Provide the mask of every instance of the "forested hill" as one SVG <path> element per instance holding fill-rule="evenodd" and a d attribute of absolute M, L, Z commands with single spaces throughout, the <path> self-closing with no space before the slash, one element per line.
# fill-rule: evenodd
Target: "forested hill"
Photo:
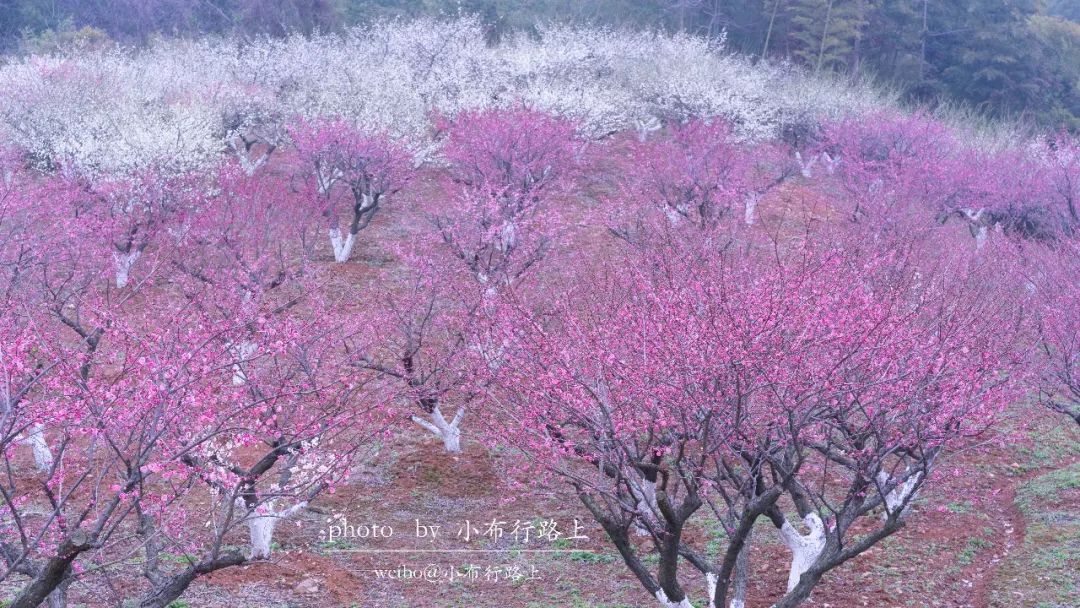
<path fill-rule="evenodd" d="M 492 42 L 512 30 L 531 30 L 539 22 L 550 19 L 690 31 L 714 37 L 726 36 L 728 47 L 751 56 L 798 63 L 813 71 L 829 71 L 873 77 L 884 85 L 896 87 L 909 100 L 930 105 L 960 101 L 991 117 L 1017 119 L 1052 128 L 1080 129 L 1080 0 L 589 0 L 541 0 L 528 2 L 503 0 L 0 0 L 0 47 L 11 53 L 41 52 L 75 41 L 97 45 L 142 43 L 157 35 L 197 35 L 207 33 L 234 33 L 246 36 L 295 32 L 332 31 L 379 17 L 472 13 L 484 19 Z"/>

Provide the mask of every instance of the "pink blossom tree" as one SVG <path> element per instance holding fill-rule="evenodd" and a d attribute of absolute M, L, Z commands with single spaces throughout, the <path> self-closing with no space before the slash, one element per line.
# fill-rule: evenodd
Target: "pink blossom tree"
<path fill-rule="evenodd" d="M 450 164 L 451 183 L 447 202 L 430 213 L 433 222 L 451 254 L 463 263 L 480 284 L 507 285 L 545 257 L 560 221 L 559 200 L 575 186 L 581 173 L 585 143 L 578 135 L 574 123 L 541 112 L 519 108 L 462 113 L 448 125 L 444 153 Z"/>
<path fill-rule="evenodd" d="M 360 367 L 395 380 L 410 412 L 407 418 L 441 440 L 447 453 L 456 454 L 462 451 L 462 422 L 472 397 L 475 372 L 469 350 L 482 292 L 457 264 L 445 258 L 410 256 L 404 276 L 384 278 L 380 285 L 382 295 L 371 304 L 361 322 L 364 328 L 352 343 L 350 350 L 355 353 Z"/>
<path fill-rule="evenodd" d="M 26 437 L 39 439 L 32 444 L 42 470 L 35 479 L 16 474 L 2 486 L 5 529 L 0 578 L 27 577 L 14 606 L 63 605 L 68 588 L 79 578 L 117 576 L 98 564 L 129 563 L 138 554 L 146 587 L 140 605 L 165 607 L 201 575 L 269 555 L 275 526 L 303 511 L 313 498 L 335 487 L 381 431 L 381 406 L 392 393 L 373 384 L 374 374 L 357 374 L 344 349 L 347 317 L 330 314 L 306 282 L 298 225 L 262 181 L 228 171 L 219 180 L 218 197 L 200 203 L 200 213 L 173 242 L 184 255 L 147 267 L 140 281 L 154 289 L 114 291 L 103 279 L 114 271 L 96 255 L 103 248 L 100 239 L 72 239 L 52 231 L 38 201 L 51 201 L 62 209 L 81 209 L 84 193 L 48 179 L 11 217 L 23 230 L 10 231 L 6 215 L 0 244 L 5 302 L 19 302 L 0 313 L 4 407 L 0 438 L 8 470 L 24 470 L 26 458 L 13 448 Z M 246 530 L 248 551 L 228 548 Z M 183 554 L 182 564 L 165 561 L 164 553 Z M 246 342 L 260 345 L 257 349 L 237 349 Z M 73 202 L 43 195 L 72 195 Z"/>
<path fill-rule="evenodd" d="M 521 206 L 503 197 L 472 190 L 464 190 L 438 206 L 431 219 L 442 243 L 442 247 L 433 247 L 428 255 L 448 257 L 451 263 L 467 271 L 474 281 L 493 295 L 516 281 L 545 260 L 562 230 L 562 219 L 559 213 L 538 201 Z"/>
<path fill-rule="evenodd" d="M 185 444 L 193 447 L 180 459 L 206 484 L 215 497 L 217 525 L 227 529 L 240 525 L 248 529 L 250 546 L 247 559 L 269 558 L 275 526 L 303 511 L 312 499 L 335 486 L 347 474 L 355 458 L 368 450 L 381 431 L 378 420 L 385 393 L 373 388 L 371 375 L 364 377 L 348 366 L 337 323 L 322 320 L 302 321 L 274 315 L 264 315 L 236 328 L 237 333 L 250 334 L 252 322 L 257 326 L 256 335 L 263 347 L 244 361 L 244 383 L 231 382 L 217 403 L 209 404 L 203 420 L 188 429 Z M 237 361 L 231 336 L 216 341 L 230 354 L 221 371 L 235 367 Z M 221 380 L 233 372 L 215 378 L 219 392 Z M 220 412 L 234 412 L 228 417 L 220 417 Z"/>
<path fill-rule="evenodd" d="M 190 223 L 187 236 L 172 264 L 181 272 L 177 280 L 189 290 L 215 289 L 217 298 L 199 298 L 194 301 L 213 307 L 214 314 L 227 318 L 244 318 L 256 314 L 280 314 L 305 301 L 309 295 L 318 291 L 320 286 L 310 267 L 312 244 L 305 239 L 308 219 L 305 207 L 294 198 L 283 194 L 286 178 L 271 170 L 249 175 L 242 165 L 227 164 L 220 168 L 215 181 L 216 195 L 208 201 Z M 234 347 L 238 358 L 234 381 L 242 384 L 244 361 L 255 354 L 259 345 L 252 337 L 240 340 Z"/>
<path fill-rule="evenodd" d="M 342 119 L 296 123 L 290 131 L 301 193 L 326 221 L 335 261 L 344 262 L 348 260 L 360 231 L 369 225 L 386 197 L 399 191 L 411 177 L 413 170 L 408 152 L 386 134 L 367 134 Z M 342 207 L 348 208 L 348 226 L 343 235 L 341 227 Z"/>
<path fill-rule="evenodd" d="M 630 238 L 661 223 L 694 227 L 703 230 L 712 230 L 731 219 L 733 214 L 741 211 L 743 222 L 752 225 L 756 220 L 756 208 L 761 197 L 792 175 L 793 167 L 781 154 L 778 148 L 766 143 L 752 145 L 740 143 L 727 124 L 719 120 L 709 122 L 694 120 L 684 125 L 673 126 L 667 136 L 633 144 L 620 169 L 624 179 L 618 195 L 600 212 L 614 215 L 615 222 L 607 221 L 615 233 L 624 238 Z"/>
<path fill-rule="evenodd" d="M 1043 241 L 1058 238 L 1067 227 L 1061 202 L 1056 195 L 1051 175 L 1052 168 L 1046 159 L 1041 159 L 1025 150 L 1006 149 L 993 151 L 965 150 L 953 165 L 953 169 L 963 181 L 962 190 L 951 200 L 951 206 L 943 209 L 942 222 L 948 216 L 960 218 L 967 223 L 979 249 L 985 245 L 992 230 L 1018 238 Z"/>
<path fill-rule="evenodd" d="M 12 605 L 36 606 L 46 601 L 57 608 L 65 605 L 68 587 L 78 576 L 84 557 L 100 550 L 131 515 L 131 498 L 141 491 L 142 467 L 154 461 L 153 454 L 134 455 L 105 440 L 107 426 L 117 419 L 110 407 L 117 395 L 116 387 L 124 387 L 130 379 L 123 363 L 101 349 L 106 326 L 119 326 L 115 307 L 130 299 L 131 291 L 117 296 L 100 281 L 114 270 L 98 255 L 113 245 L 96 238 L 70 238 L 69 234 L 52 230 L 46 219 L 51 211 L 63 220 L 70 210 L 87 212 L 83 219 L 94 216 L 84 206 L 84 193 L 61 180 L 44 179 L 32 198 L 34 205 L 53 202 L 48 212 L 34 213 L 35 206 L 26 207 L 26 244 L 20 251 L 23 277 L 6 285 L 25 305 L 4 310 L 4 327 L 17 332 L 11 343 L 15 347 L 5 354 L 5 390 L 8 415 L 5 424 L 31 421 L 39 479 L 29 483 L 18 477 L 7 478 L 2 493 L 7 542 L 3 544 L 4 578 L 19 574 L 30 579 L 17 594 Z M 20 467 L 16 453 L 4 450 L 5 464 L 13 471 Z M 92 221 L 74 225 L 86 228 Z"/>
<path fill-rule="evenodd" d="M 461 451 L 461 426 L 472 391 L 468 386 L 475 377 L 469 352 L 485 348 L 473 341 L 475 326 L 482 318 L 479 311 L 493 304 L 500 292 L 518 283 L 526 273 L 531 273 L 547 257 L 563 226 L 558 204 L 581 176 L 580 159 L 584 144 L 572 123 L 540 112 L 519 109 L 466 112 L 441 125 L 447 132 L 444 154 L 450 163 L 446 197 L 425 210 L 436 234 L 424 236 L 413 250 L 403 253 L 408 275 L 402 280 L 393 281 L 371 317 L 365 343 L 356 347 L 362 366 L 399 380 L 416 412 L 408 418 L 440 439 L 449 454 Z M 451 416 L 446 409 L 450 403 L 455 409 Z"/>
<path fill-rule="evenodd" d="M 4 337 L 2 342 L 9 351 L 2 354 L 5 369 L 0 399 L 4 414 L 3 448 L 19 443 L 30 444 L 39 471 L 48 471 L 54 461 L 41 422 L 25 415 L 24 400 L 29 390 L 51 366 L 47 359 L 31 364 L 32 354 L 24 350 L 34 345 L 33 332 L 39 316 L 32 314 L 35 302 L 26 289 L 27 284 L 40 268 L 39 241 L 33 237 L 35 226 L 46 220 L 46 213 L 35 202 L 39 191 L 34 175 L 27 170 L 20 155 L 9 151 L 0 151 L 0 299 L 4 304 L 3 327 Z"/>
<path fill-rule="evenodd" d="M 551 199 L 567 192 L 573 185 L 586 142 L 578 136 L 575 123 L 540 111 L 519 107 L 509 109 L 494 109 L 462 112 L 451 119 L 444 118 L 437 121 L 437 128 L 446 132 L 443 154 L 449 162 L 453 179 L 467 188 L 512 199 L 520 206 L 535 203 L 539 199 Z"/>
<path fill-rule="evenodd" d="M 70 584 L 81 577 L 112 576 L 94 564 L 128 561 L 140 554 L 146 586 L 140 605 L 164 608 L 200 576 L 269 555 L 275 526 L 303 511 L 311 500 L 339 483 L 380 432 L 380 404 L 385 395 L 347 364 L 335 320 L 300 321 L 273 314 L 257 314 L 252 318 L 215 316 L 213 306 L 193 304 L 192 298 L 220 299 L 215 288 L 146 305 L 142 300 L 107 301 L 86 290 L 42 320 L 54 320 L 55 331 L 31 345 L 5 356 L 5 386 L 15 387 L 11 421 L 44 420 L 56 458 L 40 484 L 13 477 L 4 489 L 4 520 L 15 527 L 5 537 L 18 540 L 3 547 L 8 573 L 31 577 L 12 605 L 35 606 L 47 598 L 59 607 Z M 238 361 L 233 344 L 253 333 L 263 348 L 243 361 L 244 383 L 233 382 Z M 249 548 L 246 552 L 227 547 L 246 528 Z M 164 553 L 183 554 L 182 564 L 165 563 Z M 9 466 L 19 466 L 9 450 L 4 450 Z"/>
<path fill-rule="evenodd" d="M 826 123 L 816 144 L 811 149 L 817 154 L 828 154 L 836 166 L 833 173 L 844 193 L 847 206 L 844 212 L 854 221 L 864 220 L 881 226 L 908 214 L 948 216 L 958 210 L 967 208 L 960 199 L 970 179 L 971 170 L 962 170 L 958 160 L 960 144 L 953 133 L 937 120 L 924 115 L 902 116 L 890 113 L 879 113 L 868 116 Z"/>
<path fill-rule="evenodd" d="M 665 606 L 690 606 L 678 568 L 683 558 L 704 575 L 712 606 L 745 602 L 746 548 L 757 517 L 769 516 L 793 554 L 788 589 L 779 606 L 794 606 L 804 601 L 824 574 L 900 529 L 911 501 L 930 476 L 942 448 L 982 431 L 1016 393 L 1006 374 L 1016 370 L 1013 333 L 1015 308 L 988 296 L 984 274 L 995 266 L 962 259 L 936 261 L 926 240 L 871 251 L 837 245 L 747 243 L 721 252 L 693 245 L 640 252 L 567 285 L 554 307 L 537 311 L 521 303 L 502 320 L 507 362 L 497 369 L 490 392 L 493 416 L 506 415 L 500 432 L 549 472 L 566 480 L 598 521 L 641 584 Z M 717 563 L 682 534 L 704 506 L 715 513 L 730 542 Z M 654 575 L 628 535 L 633 526 L 646 528 L 659 564 Z M 804 534 L 784 518 L 780 499 L 787 496 L 810 531 Z M 853 525 L 877 510 L 884 513 L 878 525 L 852 539 Z"/>
<path fill-rule="evenodd" d="M 1076 138 L 1066 134 L 1061 134 L 1049 140 L 1046 146 L 1046 153 L 1048 157 L 1050 179 L 1053 189 L 1060 198 L 1061 205 L 1067 222 L 1071 225 L 1070 233 L 1074 233 L 1080 225 L 1080 145 Z"/>
<path fill-rule="evenodd" d="M 112 407 L 131 379 L 124 362 L 101 351 L 104 324 L 114 325 L 112 314 L 88 290 L 72 291 L 56 289 L 56 283 L 45 284 L 49 294 L 65 294 L 63 303 L 49 310 L 50 300 L 35 300 L 35 310 L 46 313 L 26 322 L 22 340 L 14 343 L 18 348 L 4 354 L 10 420 L 16 421 L 25 413 L 49 436 L 48 445 L 51 460 L 35 481 L 17 477 L 6 478 L 2 491 L 6 541 L 3 545 L 4 579 L 17 573 L 30 579 L 17 593 L 11 605 L 36 606 L 48 600 L 49 606 L 64 607 L 69 585 L 83 573 L 84 557 L 100 551 L 129 517 L 133 509 L 132 497 L 141 494 L 144 468 L 157 460 L 151 453 L 131 452 L 129 443 L 113 444 L 109 426 L 121 416 Z M 17 471 L 19 463 L 10 450 L 4 450 L 6 466 Z M 71 277 L 58 277 L 56 281 L 66 281 Z"/>
<path fill-rule="evenodd" d="M 228 166 L 218 176 L 218 194 L 193 223 L 184 258 L 175 264 L 182 272 L 175 282 L 183 289 L 183 298 L 209 318 L 231 323 L 230 343 L 232 382 L 260 412 L 270 407 L 269 421 L 277 424 L 244 433 L 247 443 L 231 444 L 225 450 L 246 452 L 266 445 L 264 459 L 247 468 L 218 454 L 207 461 L 193 456 L 185 461 L 194 467 L 215 465 L 228 474 L 242 475 L 243 493 L 233 496 L 251 534 L 251 558 L 268 558 L 274 526 L 305 509 L 309 500 L 302 491 L 293 492 L 291 505 L 285 482 L 301 479 L 296 466 L 317 467 L 329 479 L 328 467 L 344 471 L 349 457 L 367 447 L 360 434 L 332 449 L 319 442 L 350 427 L 355 420 L 345 420 L 350 411 L 358 416 L 371 410 L 335 396 L 334 387 L 351 396 L 368 384 L 372 376 L 344 370 L 348 360 L 345 345 L 353 331 L 349 315 L 337 314 L 338 302 L 323 297 L 323 286 L 308 266 L 308 244 L 304 241 L 305 209 L 288 196 L 281 196 L 281 183 L 273 172 L 265 171 L 252 175 Z M 263 499 L 255 486 L 274 476 L 278 495 Z M 240 492 L 204 471 L 200 475 L 218 492 Z M 370 404 L 382 403 L 385 393 L 365 395 Z M 305 390 L 324 394 L 316 399 L 301 398 Z M 310 486 L 311 497 L 326 489 L 325 484 Z M 332 373 L 325 388 L 318 384 L 324 373 Z M 312 464 L 317 457 L 328 461 Z"/>
<path fill-rule="evenodd" d="M 867 119 L 852 119 L 826 124 L 815 147 L 819 155 L 829 154 L 836 168 L 834 181 L 842 187 L 852 220 L 866 218 L 876 226 L 888 227 L 905 220 L 925 221 L 927 213 L 942 223 L 956 217 L 968 227 L 979 249 L 984 246 L 993 229 L 1025 239 L 1046 240 L 1075 231 L 1075 188 L 1078 172 L 1074 140 L 1062 135 L 1043 143 L 1034 142 L 1025 147 L 983 148 L 965 143 L 959 134 L 939 121 L 921 115 L 905 116 L 879 114 Z"/>
<path fill-rule="evenodd" d="M 121 289 L 128 286 L 135 265 L 147 251 L 153 252 L 156 259 L 168 259 L 172 242 L 183 236 L 185 224 L 197 210 L 206 190 L 197 174 L 170 174 L 148 169 L 134 175 L 98 175 L 91 179 L 66 171 L 50 177 L 57 196 L 70 206 L 60 213 L 57 221 L 64 223 L 72 238 L 89 240 L 100 248 L 100 252 L 92 255 L 110 258 L 115 287 Z"/>
<path fill-rule="evenodd" d="M 1073 238 L 1056 244 L 1051 248 L 1035 251 L 1032 276 L 1026 286 L 1033 293 L 1038 313 L 1040 368 L 1038 387 L 1041 401 L 1053 410 L 1065 415 L 1080 424 L 1080 245 Z"/>
<path fill-rule="evenodd" d="M 232 152 L 241 170 L 250 177 L 267 164 L 273 154 L 287 141 L 287 133 L 281 117 L 269 112 L 253 103 L 252 106 L 239 108 L 235 111 L 228 114 L 225 120 L 225 140 L 227 148 Z"/>

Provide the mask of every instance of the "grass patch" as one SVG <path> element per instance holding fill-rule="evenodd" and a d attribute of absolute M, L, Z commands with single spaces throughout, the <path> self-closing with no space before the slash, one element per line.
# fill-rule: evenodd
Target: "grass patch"
<path fill-rule="evenodd" d="M 161 561 L 185 564 L 196 562 L 195 556 L 190 554 L 178 554 L 166 552 L 159 553 L 159 558 Z"/>
<path fill-rule="evenodd" d="M 1080 488 L 1080 462 L 1071 466 L 1042 475 L 1022 485 L 1018 490 L 1016 498 L 1016 505 L 1026 516 L 1043 509 L 1044 505 L 1057 501 L 1063 492 Z"/>
<path fill-rule="evenodd" d="M 318 544 L 318 549 L 325 551 L 330 551 L 347 550 L 353 548 L 353 544 L 348 541 L 340 540 L 332 540 L 330 541 L 323 541 Z"/>
<path fill-rule="evenodd" d="M 972 538 L 968 540 L 966 545 L 957 556 L 957 561 L 960 565 L 965 566 L 972 564 L 976 556 L 981 550 L 989 548 L 993 546 L 994 543 L 984 538 Z"/>
<path fill-rule="evenodd" d="M 607 554 L 598 553 L 587 551 L 573 551 L 567 554 L 571 560 L 591 564 L 608 564 L 616 562 L 615 557 Z"/>
<path fill-rule="evenodd" d="M 1028 431 L 1033 446 L 1019 448 L 1017 452 L 1020 459 L 1008 466 L 1007 471 L 1008 475 L 1019 476 L 1024 475 L 1030 472 L 1053 467 L 1070 458 L 1080 455 L 1080 443 L 1076 439 L 1076 432 L 1072 425 L 1062 424 L 1039 425 L 1039 428 Z"/>
<path fill-rule="evenodd" d="M 1023 545 L 1011 557 L 997 577 L 996 587 L 1022 590 L 1024 594 L 1024 605 L 1060 608 L 1080 606 L 1076 599 L 1080 596 L 1080 515 L 1073 506 L 1080 489 L 1080 461 L 1064 468 L 1046 473 L 1027 482 L 1018 488 L 1015 503 L 1027 522 Z"/>
<path fill-rule="evenodd" d="M 972 501 L 964 501 L 962 502 L 955 502 L 949 503 L 946 507 L 952 514 L 966 514 L 972 512 L 974 508 Z"/>

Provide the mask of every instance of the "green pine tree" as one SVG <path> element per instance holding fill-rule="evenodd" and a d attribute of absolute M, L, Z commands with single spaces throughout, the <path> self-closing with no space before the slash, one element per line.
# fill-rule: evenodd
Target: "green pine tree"
<path fill-rule="evenodd" d="M 791 0 L 787 7 L 789 27 L 789 46 L 791 59 L 816 71 L 825 69 L 849 70 L 858 64 L 863 31 L 868 22 L 869 4 L 867 0 Z"/>

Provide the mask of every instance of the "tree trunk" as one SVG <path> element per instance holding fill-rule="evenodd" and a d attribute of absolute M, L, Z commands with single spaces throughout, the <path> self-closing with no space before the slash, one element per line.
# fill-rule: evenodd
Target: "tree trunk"
<path fill-rule="evenodd" d="M 639 534 L 643 536 L 650 535 L 649 526 L 657 523 L 657 516 L 659 509 L 656 500 L 656 483 L 652 480 L 646 479 L 642 481 L 640 488 L 631 488 L 637 501 L 636 507 L 639 516 L 643 521 L 636 525 Z"/>
<path fill-rule="evenodd" d="M 128 284 L 130 277 L 130 270 L 139 258 L 142 253 L 137 249 L 133 249 L 127 253 L 116 251 L 113 252 L 115 275 L 115 284 L 117 288 L 123 288 Z"/>
<path fill-rule="evenodd" d="M 347 262 L 351 255 L 355 242 L 356 235 L 351 231 L 343 236 L 340 228 L 330 228 L 328 232 L 334 254 L 334 258 L 336 262 L 341 263 Z"/>
<path fill-rule="evenodd" d="M 781 0 L 774 0 L 773 10 L 771 12 L 770 18 L 761 54 L 761 59 L 767 59 L 767 55 L 777 13 Z"/>
<path fill-rule="evenodd" d="M 834 0 L 829 0 L 826 13 L 824 26 L 819 49 L 819 53 L 815 67 L 814 73 L 818 74 L 820 71 L 823 63 L 825 47 L 828 34 L 831 23 L 831 15 L 834 3 Z"/>
<path fill-rule="evenodd" d="M 812 178 L 813 174 L 813 168 L 819 159 L 819 155 L 816 155 L 804 161 L 800 151 L 795 151 L 795 158 L 800 170 L 800 174 L 807 179 Z"/>
<path fill-rule="evenodd" d="M 194 580 L 200 576 L 228 567 L 243 564 L 247 559 L 239 552 L 231 552 L 212 560 L 207 560 L 191 566 L 178 574 L 168 578 L 163 584 L 157 586 L 140 601 L 139 608 L 166 608 L 176 600 L 180 598 Z"/>
<path fill-rule="evenodd" d="M 461 438 L 460 423 L 464 415 L 464 408 L 459 408 L 451 422 L 446 420 L 437 403 L 429 416 L 429 420 L 413 415 L 411 419 L 443 441 L 445 450 L 450 453 L 461 453 Z"/>
<path fill-rule="evenodd" d="M 920 54 L 919 77 L 919 84 L 922 85 L 925 80 L 926 67 L 927 63 L 927 43 L 929 34 L 928 21 L 928 8 L 929 0 L 923 0 L 922 15 L 921 46 Z"/>
<path fill-rule="evenodd" d="M 756 207 L 759 201 L 760 197 L 757 193 L 753 193 L 748 195 L 745 202 L 744 221 L 747 226 L 753 226 L 756 220 Z"/>
<path fill-rule="evenodd" d="M 750 552 L 752 535 L 752 531 L 747 534 L 744 544 L 739 553 L 737 558 L 732 582 L 733 586 L 731 600 L 729 604 L 730 608 L 745 608 L 750 566 Z"/>
<path fill-rule="evenodd" d="M 67 604 L 67 590 L 71 583 L 70 579 L 65 577 L 65 580 L 61 581 L 57 588 L 50 593 L 46 601 L 48 608 L 66 608 Z"/>
<path fill-rule="evenodd" d="M 252 514 L 247 521 L 250 539 L 250 550 L 248 560 L 268 559 L 271 555 L 273 534 L 277 524 L 281 521 L 292 517 L 307 507 L 307 502 L 303 501 L 285 510 L 277 512 L 273 511 L 273 503 L 266 504 L 268 511 L 265 515 Z"/>
<path fill-rule="evenodd" d="M 980 225 L 975 230 L 976 250 L 981 250 L 985 246 L 988 236 L 988 227 L 984 225 Z"/>
<path fill-rule="evenodd" d="M 61 543 L 55 556 L 49 559 L 33 579 L 8 606 L 8 608 L 35 608 L 39 606 L 57 590 L 61 590 L 61 595 L 57 596 L 57 601 L 63 601 L 63 591 L 60 587 L 65 586 L 71 573 L 71 565 L 78 556 L 92 547 L 89 535 L 81 530 L 75 530 L 70 536 Z"/>
<path fill-rule="evenodd" d="M 238 361 L 233 364 L 233 373 L 232 382 L 234 386 L 243 386 L 247 381 L 247 377 L 243 370 L 243 364 L 255 354 L 258 347 L 255 342 L 248 340 L 244 340 L 233 346 L 233 354 L 237 357 Z"/>
<path fill-rule="evenodd" d="M 250 544 L 249 559 L 255 560 L 262 559 L 267 559 L 271 556 L 273 532 L 278 522 L 278 518 L 273 515 L 251 517 L 247 522 L 250 538 Z"/>
<path fill-rule="evenodd" d="M 749 575 L 751 538 L 752 530 L 745 538 L 744 543 L 737 556 L 731 582 L 732 588 L 730 595 L 729 608 L 745 608 L 746 597 Z M 719 580 L 718 574 L 709 571 L 706 575 L 707 587 L 709 598 L 708 608 L 717 608 L 716 598 L 717 594 L 717 584 Z"/>
<path fill-rule="evenodd" d="M 904 518 L 910 509 L 911 501 L 914 497 L 916 486 L 922 477 L 922 472 L 916 472 L 908 477 L 904 482 L 899 484 L 884 496 L 884 511 L 881 518 L 887 520 L 890 515 L 899 509 L 899 518 Z M 884 472 L 878 472 L 877 479 L 879 485 L 884 486 L 888 484 L 890 480 L 888 475 Z"/>
<path fill-rule="evenodd" d="M 801 534 L 786 520 L 780 530 L 782 540 L 792 553 L 792 558 L 787 585 L 787 589 L 789 593 L 799 585 L 802 575 L 807 572 L 821 554 L 825 547 L 826 540 L 823 522 L 817 514 L 811 513 L 804 518 L 804 522 L 810 530 L 805 536 Z"/>
<path fill-rule="evenodd" d="M 32 450 L 36 467 L 39 472 L 47 473 L 52 469 L 53 461 L 53 455 L 48 445 L 42 424 L 34 424 L 27 432 L 24 442 L 29 444 Z"/>
<path fill-rule="evenodd" d="M 655 595 L 657 600 L 663 608 L 694 608 L 686 596 L 680 601 L 677 602 L 669 600 L 664 591 L 660 588 Z"/>
<path fill-rule="evenodd" d="M 817 585 L 821 578 L 822 574 L 810 569 L 800 580 L 797 586 L 789 590 L 787 594 L 776 603 L 772 608 L 795 608 L 799 606 L 809 598 L 813 588 Z"/>

